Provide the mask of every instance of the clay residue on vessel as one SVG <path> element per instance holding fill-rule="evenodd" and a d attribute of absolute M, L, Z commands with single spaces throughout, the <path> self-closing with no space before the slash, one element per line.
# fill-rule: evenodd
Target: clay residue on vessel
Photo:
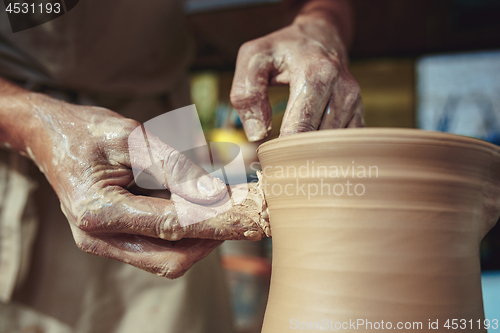
<path fill-rule="evenodd" d="M 259 192 L 256 194 L 257 200 L 261 200 L 261 211 L 262 209 L 261 218 L 258 222 L 259 225 L 262 229 L 267 237 L 272 237 L 270 223 L 270 219 L 269 212 L 265 195 L 264 191 L 261 186 L 263 174 L 259 171 L 257 171 L 258 182 L 256 184 L 254 189 Z M 252 193 L 252 188 L 249 192 Z"/>

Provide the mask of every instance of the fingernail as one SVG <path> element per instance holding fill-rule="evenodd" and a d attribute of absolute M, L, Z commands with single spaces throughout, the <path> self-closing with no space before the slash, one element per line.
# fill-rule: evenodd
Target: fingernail
<path fill-rule="evenodd" d="M 251 142 L 257 141 L 263 139 L 267 134 L 266 128 L 263 123 L 259 120 L 254 118 L 253 118 L 243 121 L 243 125 L 248 139 Z"/>
<path fill-rule="evenodd" d="M 224 183 L 220 179 L 206 175 L 199 178 L 197 186 L 199 192 L 204 194 L 208 198 L 217 198 L 225 196 L 226 187 Z"/>

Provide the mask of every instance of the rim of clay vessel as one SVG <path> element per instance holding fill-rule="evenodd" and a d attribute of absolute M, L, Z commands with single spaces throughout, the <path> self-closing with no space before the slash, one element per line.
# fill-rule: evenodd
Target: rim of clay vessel
<path fill-rule="evenodd" d="M 469 147 L 475 149 L 483 149 L 500 154 L 500 146 L 488 142 L 483 140 L 471 137 L 443 132 L 431 131 L 418 129 L 402 128 L 346 128 L 342 129 L 334 129 L 306 132 L 278 138 L 268 141 L 260 145 L 257 150 L 258 153 L 264 150 L 272 149 L 272 147 L 279 143 L 281 147 L 289 145 L 311 144 L 315 141 L 324 142 L 326 136 L 330 142 L 364 142 L 366 145 L 366 141 L 374 142 L 401 143 L 405 141 L 418 141 L 422 144 L 434 144 L 439 143 L 443 145 Z"/>

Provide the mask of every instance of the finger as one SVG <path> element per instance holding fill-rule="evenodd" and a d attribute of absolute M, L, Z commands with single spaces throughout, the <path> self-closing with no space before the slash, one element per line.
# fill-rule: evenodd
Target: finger
<path fill-rule="evenodd" d="M 188 200 L 198 203 L 210 203 L 219 200 L 225 196 L 227 192 L 225 184 L 219 179 L 212 176 L 202 168 L 193 163 L 190 159 L 170 146 L 166 144 L 142 126 L 140 126 L 131 132 L 128 141 L 128 145 L 130 156 L 130 164 L 133 169 L 146 172 L 152 176 L 163 186 L 167 188 L 172 192 Z"/>
<path fill-rule="evenodd" d="M 363 103 L 361 98 L 360 96 L 354 106 L 354 115 L 350 122 L 348 123 L 346 127 L 349 128 L 358 128 L 365 127 L 364 118 L 364 110 Z"/>
<path fill-rule="evenodd" d="M 329 102 L 325 110 L 319 129 L 346 128 L 360 107 L 362 112 L 362 103 L 360 95 L 360 90 L 359 86 L 352 76 L 348 75 L 346 79 L 343 74 L 343 77 L 337 81 L 333 87 Z M 361 120 L 362 118 L 362 113 L 361 114 Z"/>
<path fill-rule="evenodd" d="M 72 227 L 73 236 L 78 247 L 85 252 L 127 263 L 144 270 L 158 275 L 172 279 L 180 277 L 195 263 L 206 256 L 224 241 L 193 239 L 184 239 L 174 242 L 141 236 L 128 234 L 112 234 L 88 235 L 78 228 Z"/>
<path fill-rule="evenodd" d="M 242 121 L 248 140 L 252 142 L 265 138 L 271 129 L 272 111 L 267 94 L 270 74 L 274 69 L 274 61 L 272 56 L 261 52 L 261 47 L 257 40 L 243 44 L 238 53 L 235 72 L 230 95 L 230 99 L 232 104 L 237 111 Z"/>
<path fill-rule="evenodd" d="M 228 195 L 220 201 L 210 205 L 196 205 L 178 196 L 174 201 L 151 197 L 136 196 L 117 186 L 109 186 L 98 191 L 87 200 L 82 202 L 74 214 L 69 213 L 69 210 L 62 206 L 64 212 L 71 223 L 84 232 L 90 234 L 121 233 L 141 235 L 175 241 L 184 238 L 198 238 L 224 240 L 229 239 L 236 239 L 259 240 L 265 235 L 259 226 L 260 218 L 264 204 L 263 199 L 253 204 L 247 200 L 233 207 Z"/>
<path fill-rule="evenodd" d="M 337 69 L 330 59 L 324 58 L 313 62 L 303 71 L 299 69 L 294 70 L 290 85 L 290 96 L 282 123 L 280 136 L 285 136 L 302 132 L 315 131 L 320 124 L 322 116 L 329 99 L 337 74 Z"/>

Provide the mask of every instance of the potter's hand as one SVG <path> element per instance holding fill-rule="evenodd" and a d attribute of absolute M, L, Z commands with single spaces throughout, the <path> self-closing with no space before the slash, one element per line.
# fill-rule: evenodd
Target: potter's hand
<path fill-rule="evenodd" d="M 25 121 L 18 133 L 11 130 L 4 118 L 0 122 L 0 138 L 16 149 L 28 155 L 46 176 L 61 201 L 61 207 L 69 222 L 77 246 L 86 252 L 118 260 L 157 274 L 171 278 L 179 277 L 189 268 L 221 243 L 221 239 L 260 238 L 262 233 L 252 232 L 252 228 L 258 231 L 258 227 L 242 216 L 230 211 L 226 215 L 233 213 L 232 219 L 200 222 L 183 228 L 178 221 L 178 215 L 187 213 L 176 210 L 171 200 L 133 195 L 126 188 L 133 180 L 128 147 L 130 133 L 140 125 L 136 122 L 122 117 L 111 111 L 99 108 L 75 106 L 40 95 L 19 90 L 7 97 L 0 95 L 0 102 L 5 108 L 0 109 L 0 113 L 5 112 L 6 119 L 12 118 L 12 124 L 16 124 L 13 107 L 19 107 L 17 121 Z M 154 140 L 148 133 L 150 151 L 152 155 L 162 161 L 162 171 L 158 181 L 164 183 L 163 175 L 181 185 L 173 186 L 172 191 L 191 205 L 212 203 L 227 195 L 225 186 L 221 181 L 210 176 L 184 156 L 165 144 Z M 196 181 L 184 181 L 187 176 Z"/>
<path fill-rule="evenodd" d="M 281 136 L 321 129 L 363 126 L 363 108 L 358 84 L 348 71 L 348 60 L 345 46 L 339 35 L 338 25 L 320 14 L 316 15 L 315 10 L 322 10 L 322 6 L 335 5 L 335 1 L 304 9 L 290 26 L 256 40 L 245 43 L 239 50 L 231 94 L 232 104 L 238 111 L 250 142 L 265 138 L 271 128 L 272 111 L 267 96 L 268 86 L 275 84 L 290 84 L 290 94 L 281 129 Z"/>

